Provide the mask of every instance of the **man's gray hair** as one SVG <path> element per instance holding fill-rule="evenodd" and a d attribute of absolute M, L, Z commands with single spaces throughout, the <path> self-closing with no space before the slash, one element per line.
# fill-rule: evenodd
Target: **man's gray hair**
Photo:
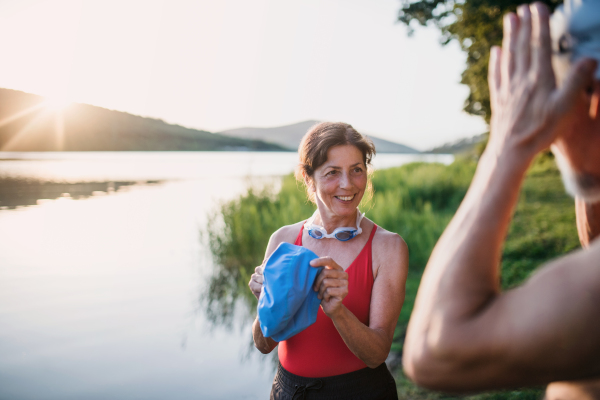
<path fill-rule="evenodd" d="M 553 52 L 553 65 L 559 86 L 562 83 L 572 62 L 582 57 L 594 58 L 600 62 L 600 0 L 565 0 L 564 4 L 558 7 L 553 14 L 550 21 Z M 600 69 L 597 70 L 596 78 L 600 80 Z"/>
<path fill-rule="evenodd" d="M 574 197 L 578 197 L 588 203 L 595 203 L 600 201 L 600 179 L 593 175 L 576 171 L 571 165 L 566 156 L 562 154 L 560 150 L 553 145 L 551 149 L 555 157 L 556 162 L 561 174 L 562 179 L 567 193 Z"/>

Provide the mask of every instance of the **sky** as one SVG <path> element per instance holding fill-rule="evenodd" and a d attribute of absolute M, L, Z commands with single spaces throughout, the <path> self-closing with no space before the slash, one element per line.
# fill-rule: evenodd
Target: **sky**
<path fill-rule="evenodd" d="M 455 42 L 443 47 L 439 43 L 440 33 L 434 28 L 418 28 L 412 37 L 408 37 L 406 27 L 396 21 L 401 0 L 225 0 L 169 1 L 96 0 L 4 1 L 0 2 L 0 86 L 51 97 L 59 104 L 74 101 L 156 118 L 185 126 L 214 132 L 241 127 L 272 127 L 308 120 L 343 121 L 351 124 L 361 132 L 408 145 L 423 150 L 448 142 L 482 133 L 488 129 L 482 119 L 464 113 L 461 108 L 469 90 L 458 82 L 465 65 L 465 55 Z"/>

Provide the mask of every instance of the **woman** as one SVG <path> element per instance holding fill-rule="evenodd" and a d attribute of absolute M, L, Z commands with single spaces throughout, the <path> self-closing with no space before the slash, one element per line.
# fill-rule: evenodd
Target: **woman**
<path fill-rule="evenodd" d="M 347 123 L 326 123 L 313 126 L 304 137 L 299 148 L 300 163 L 295 177 L 305 183 L 309 198 L 318 206 L 316 212 L 309 220 L 282 227 L 271 236 L 266 252 L 266 260 L 281 242 L 287 242 L 306 247 L 321 257 L 311 262 L 312 267 L 325 267 L 313 286 L 322 301 L 316 323 L 289 339 L 279 343 L 263 335 L 257 318 L 252 326 L 255 346 L 263 353 L 269 353 L 278 345 L 279 366 L 271 393 L 271 399 L 289 399 L 309 391 L 309 398 L 380 399 L 397 398 L 395 383 L 384 363 L 391 346 L 394 330 L 403 304 L 408 266 L 408 249 L 402 238 L 377 226 L 358 211 L 358 206 L 369 187 L 367 168 L 375 151 L 373 144 Z M 263 281 L 262 266 L 256 268 L 249 285 L 255 296 L 259 297 Z M 335 237 L 331 237 L 335 229 L 342 227 L 362 228 L 362 232 L 343 230 Z M 316 227 L 323 227 L 329 237 L 322 237 L 324 231 Z"/>

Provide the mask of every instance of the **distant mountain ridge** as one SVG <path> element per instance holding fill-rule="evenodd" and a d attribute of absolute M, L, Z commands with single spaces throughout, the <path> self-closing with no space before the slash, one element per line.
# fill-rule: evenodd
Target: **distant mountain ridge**
<path fill-rule="evenodd" d="M 284 147 L 259 140 L 251 140 L 232 137 L 170 124 L 158 119 L 147 118 L 126 113 L 84 104 L 73 104 L 61 111 L 54 110 L 45 103 L 46 98 L 36 95 L 8 89 L 0 89 L 0 151 L 216 151 L 239 150 L 274 151 L 289 151 Z"/>
<path fill-rule="evenodd" d="M 265 128 L 247 127 L 227 130 L 219 132 L 219 134 L 247 139 L 262 140 L 266 142 L 274 143 L 292 150 L 297 150 L 301 140 L 310 127 L 320 122 L 320 121 L 309 120 L 293 124 L 277 127 Z M 417 150 L 405 145 L 389 141 L 370 135 L 366 135 L 372 140 L 378 153 L 406 153 L 410 154 L 421 153 Z"/>
<path fill-rule="evenodd" d="M 477 147 L 487 139 L 487 134 L 481 134 L 472 137 L 460 139 L 453 142 L 447 143 L 427 151 L 425 153 L 444 154 L 463 154 L 475 152 Z"/>

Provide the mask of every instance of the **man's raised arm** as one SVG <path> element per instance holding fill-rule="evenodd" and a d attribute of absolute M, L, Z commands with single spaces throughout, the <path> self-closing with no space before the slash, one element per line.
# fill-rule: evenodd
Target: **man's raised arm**
<path fill-rule="evenodd" d="M 499 283 L 499 270 L 502 247 L 526 170 L 537 153 L 550 145 L 558 135 L 557 129 L 575 97 L 580 96 L 592 81 L 596 63 L 590 60 L 580 62 L 574 66 L 563 87 L 557 90 L 550 60 L 551 51 L 547 8 L 540 4 L 519 7 L 517 16 L 511 13 L 505 17 L 503 49 L 493 48 L 491 52 L 489 81 L 492 106 L 491 134 L 488 146 L 479 163 L 474 179 L 462 204 L 434 249 L 423 276 L 406 337 L 403 360 L 406 373 L 420 385 L 448 391 L 468 391 L 546 383 L 559 379 L 578 379 L 600 371 L 600 313 L 597 306 L 600 301 L 600 244 L 552 263 L 521 287 L 501 294 Z"/>
<path fill-rule="evenodd" d="M 600 235 L 600 202 L 592 203 L 588 203 L 577 197 L 575 201 L 577 221 L 577 227 L 580 240 L 583 247 L 588 247 L 593 240 Z"/>

